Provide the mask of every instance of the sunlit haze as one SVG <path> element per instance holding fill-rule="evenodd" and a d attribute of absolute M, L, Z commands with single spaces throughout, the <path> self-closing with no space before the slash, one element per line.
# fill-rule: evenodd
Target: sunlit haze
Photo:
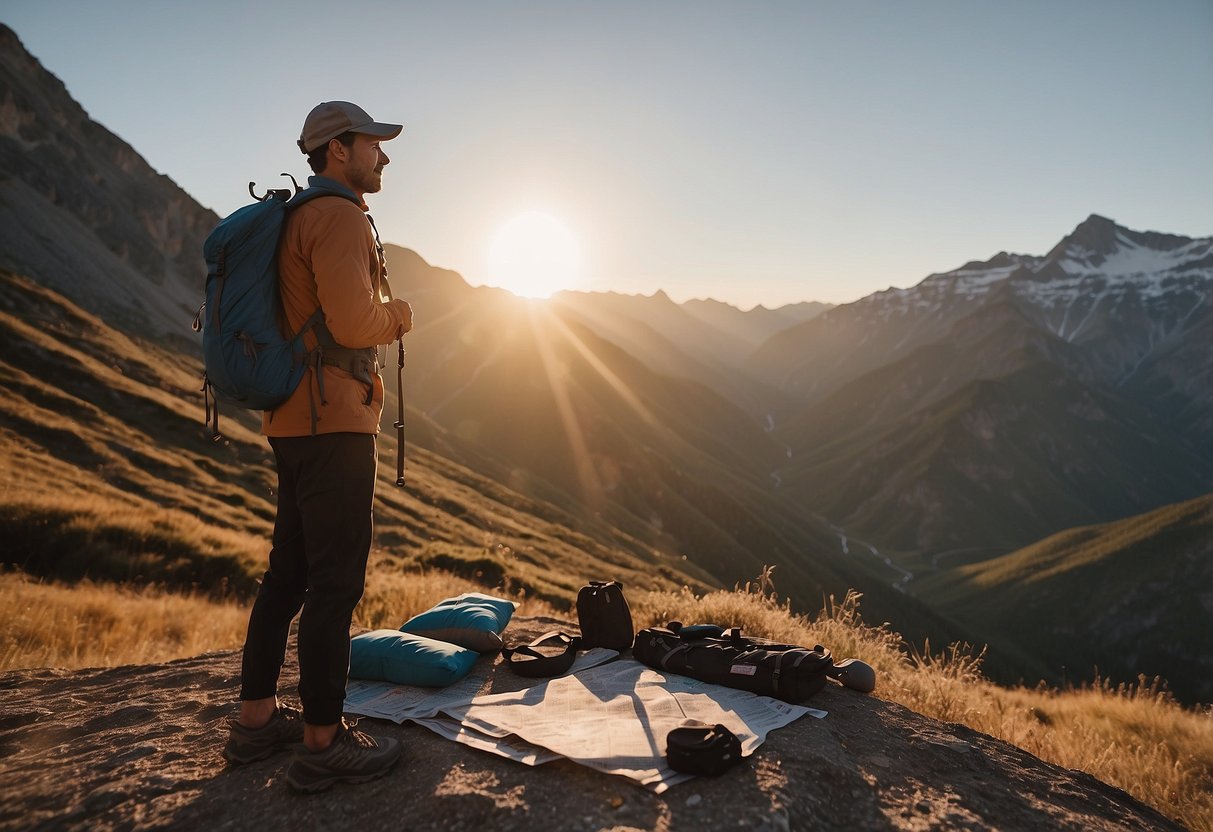
<path fill-rule="evenodd" d="M 528 2 L 391 3 L 243 2 L 180 3 L 6 0 L 2 18 L 89 113 L 202 203 L 223 215 L 246 203 L 248 180 L 276 184 L 279 172 L 309 173 L 295 143 L 307 111 L 322 99 L 353 99 L 379 120 L 402 122 L 406 131 L 390 143 L 382 191 L 368 200 L 383 237 L 481 285 L 505 280 L 494 244 L 516 218 L 538 208 L 573 235 L 582 289 L 650 294 L 662 288 L 676 301 L 710 296 L 745 308 L 806 300 L 845 302 L 1006 250 L 1041 255 L 1092 212 L 1131 228 L 1207 237 L 1213 230 L 1213 5 L 1209 0 L 1018 2 Z M 564 278 L 555 273 L 518 290 L 546 293 Z"/>
<path fill-rule="evenodd" d="M 528 211 L 512 219 L 504 225 L 493 240 L 489 255 L 488 283 L 508 290 L 519 296 L 535 298 L 545 298 L 562 289 L 580 288 L 580 254 L 576 240 L 567 228 L 550 215 L 537 211 Z"/>

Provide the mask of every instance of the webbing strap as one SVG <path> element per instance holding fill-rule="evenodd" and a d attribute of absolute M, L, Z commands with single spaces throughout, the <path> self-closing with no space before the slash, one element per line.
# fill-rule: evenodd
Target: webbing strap
<path fill-rule="evenodd" d="M 357 349 L 342 347 L 336 342 L 324 321 L 323 309 L 318 307 L 293 337 L 297 339 L 311 329 L 317 341 L 317 346 L 306 353 L 296 356 L 296 360 L 305 363 L 315 375 L 321 405 L 327 405 L 327 397 L 325 392 L 323 366 L 331 366 L 340 368 L 368 386 L 364 404 L 369 405 L 373 402 L 374 376 L 378 370 L 376 348 Z M 311 413 L 311 434 L 316 435 L 317 424 L 320 419 L 316 405 L 314 393 L 309 385 L 309 402 Z"/>
<path fill-rule="evenodd" d="M 689 645 L 680 643 L 660 657 L 658 662 L 663 669 L 668 669 L 670 659 L 679 653 L 683 653 L 689 651 Z"/>
<path fill-rule="evenodd" d="M 219 402 L 217 397 L 212 395 L 212 386 L 205 372 L 202 377 L 203 381 L 201 390 L 204 394 L 204 400 L 205 416 L 204 425 L 212 425 L 212 441 L 217 442 L 221 437 L 219 429 Z"/>
<path fill-rule="evenodd" d="M 501 653 L 511 669 L 519 675 L 533 678 L 557 676 L 569 670 L 575 661 L 577 652 L 581 647 L 581 637 L 572 636 L 560 631 L 552 631 L 542 635 L 528 644 L 515 647 L 504 647 Z M 545 655 L 535 648 L 550 642 L 565 646 L 563 651 L 554 655 Z"/>

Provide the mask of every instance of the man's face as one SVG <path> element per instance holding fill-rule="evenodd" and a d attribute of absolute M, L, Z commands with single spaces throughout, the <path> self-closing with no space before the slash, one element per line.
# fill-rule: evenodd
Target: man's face
<path fill-rule="evenodd" d="M 356 191 L 363 193 L 377 193 L 382 187 L 382 168 L 391 161 L 381 148 L 379 138 L 357 133 L 353 146 L 350 149 L 350 156 L 346 166 L 346 178 Z"/>

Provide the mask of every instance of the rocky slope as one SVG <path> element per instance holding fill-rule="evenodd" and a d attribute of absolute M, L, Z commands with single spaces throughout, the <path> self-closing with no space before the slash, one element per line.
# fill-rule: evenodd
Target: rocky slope
<path fill-rule="evenodd" d="M 201 257 L 201 243 L 218 218 L 151 166 L 125 142 L 89 118 L 60 81 L 24 50 L 15 33 L 0 23 L 0 266 L 31 276 L 127 329 L 150 334 L 176 334 L 182 343 L 202 295 L 205 270 Z"/>
<path fill-rule="evenodd" d="M 219 754 L 238 681 L 239 655 L 228 651 L 156 666 L 77 671 L 31 670 L 0 674 L 0 774 L 6 785 L 0 795 L 0 830 L 282 829 L 385 828 L 403 823 L 411 830 L 573 830 L 836 829 L 863 830 L 978 829 L 1171 830 L 1180 828 L 1124 793 L 1081 773 L 1052 766 L 1014 747 L 958 725 L 937 722 L 880 699 L 831 685 L 810 703 L 830 712 L 824 720 L 804 718 L 772 733 L 758 752 L 718 779 L 695 779 L 657 796 L 629 782 L 563 760 L 532 768 L 449 742 L 420 727 L 367 720 L 363 727 L 404 740 L 407 759 L 387 777 L 361 786 L 338 786 L 315 797 L 295 794 L 284 781 L 285 754 L 243 767 L 227 767 Z M 540 618 L 514 621 L 506 636 L 521 639 L 558 623 Z M 518 689 L 523 681 L 498 665 L 489 683 L 494 691 Z M 293 658 L 283 677 L 284 691 L 298 680 Z"/>

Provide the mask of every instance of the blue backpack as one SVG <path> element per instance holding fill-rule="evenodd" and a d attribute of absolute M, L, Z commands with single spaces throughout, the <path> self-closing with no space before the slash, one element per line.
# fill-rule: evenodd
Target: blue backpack
<path fill-rule="evenodd" d="M 297 388 L 310 364 L 320 373 L 322 365 L 339 366 L 370 385 L 378 369 L 376 349 L 347 349 L 337 344 L 325 324 L 323 310 L 318 307 L 296 334 L 283 334 L 277 259 L 288 212 L 312 199 L 323 196 L 337 196 L 353 200 L 354 196 L 322 187 L 300 188 L 292 176 L 293 190 L 269 190 L 259 198 L 249 183 L 249 192 L 256 201 L 221 220 L 202 246 L 208 269 L 204 301 L 194 321 L 194 329 L 203 335 L 205 422 L 213 427 L 212 439 L 219 439 L 219 402 L 254 410 L 271 410 L 282 404 Z M 312 329 L 320 345 L 309 352 L 302 336 Z M 323 378 L 320 374 L 319 390 L 323 402 Z M 317 417 L 313 400 L 313 434 Z"/>

